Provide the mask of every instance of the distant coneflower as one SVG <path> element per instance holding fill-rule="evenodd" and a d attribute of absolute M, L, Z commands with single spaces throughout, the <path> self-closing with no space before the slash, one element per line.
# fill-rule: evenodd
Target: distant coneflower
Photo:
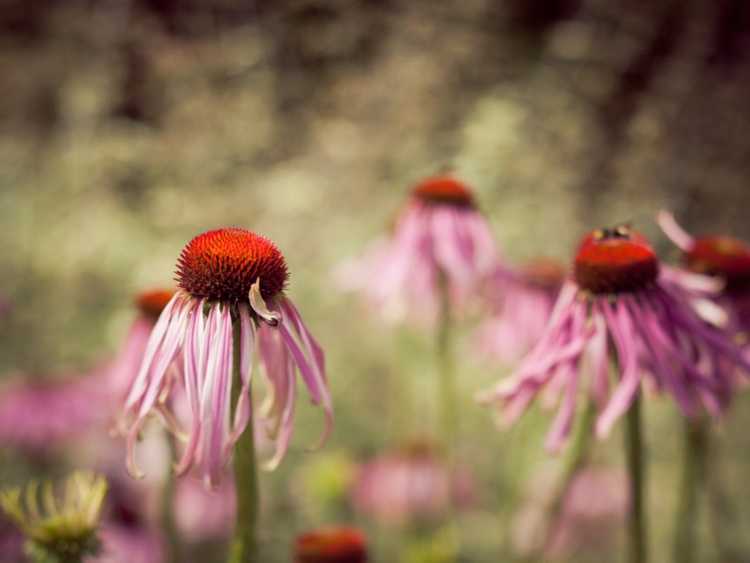
<path fill-rule="evenodd" d="M 156 289 L 140 293 L 135 299 L 135 303 L 138 313 L 132 323 L 120 351 L 110 367 L 108 383 L 112 391 L 121 401 L 130 388 L 138 372 L 145 353 L 147 343 L 153 329 L 161 313 L 174 295 L 174 290 Z"/>
<path fill-rule="evenodd" d="M 586 552 L 612 550 L 618 528 L 624 520 L 628 510 L 627 479 L 623 471 L 609 468 L 593 467 L 583 469 L 575 475 L 561 500 L 561 505 L 554 521 L 549 523 L 549 529 L 540 537 L 537 533 L 546 517 L 547 504 L 556 500 L 549 498 L 551 480 L 535 476 L 531 483 L 530 498 L 514 519 L 512 539 L 517 550 L 523 554 L 542 553 L 545 561 L 565 559 L 582 551 Z"/>
<path fill-rule="evenodd" d="M 727 235 L 714 235 L 694 237 L 683 230 L 670 213 L 663 211 L 658 215 L 658 222 L 667 235 L 683 253 L 682 258 L 685 267 L 692 272 L 719 278 L 724 283 L 721 292 L 716 295 L 716 300 L 729 314 L 729 324 L 727 328 L 738 336 L 745 343 L 750 335 L 750 244 Z"/>
<path fill-rule="evenodd" d="M 547 325 L 554 305 L 565 278 L 565 268 L 559 261 L 549 258 L 539 258 L 529 262 L 518 270 L 509 271 L 504 267 L 490 277 L 486 290 L 492 311 L 491 316 L 481 324 L 477 332 L 477 340 L 480 351 L 489 357 L 505 362 L 516 361 L 538 341 Z"/>
<path fill-rule="evenodd" d="M 35 454 L 49 452 L 51 447 L 60 445 L 65 441 L 81 437 L 106 420 L 110 413 L 103 405 L 101 383 L 103 374 L 96 371 L 87 375 L 69 374 L 57 377 L 34 380 L 19 377 L 0 385 L 0 446 L 13 447 Z"/>
<path fill-rule="evenodd" d="M 368 559 L 366 539 L 363 533 L 355 528 L 345 527 L 330 527 L 311 531 L 298 536 L 294 544 L 293 553 L 293 563 L 366 563 Z"/>
<path fill-rule="evenodd" d="M 352 501 L 356 510 L 373 518 L 382 523 L 392 525 L 403 525 L 408 523 L 435 522 L 455 508 L 467 508 L 474 500 L 474 486 L 469 470 L 466 466 L 451 467 L 442 460 L 432 447 L 422 442 L 409 445 L 399 450 L 381 455 L 363 465 L 357 474 L 352 493 Z"/>
<path fill-rule="evenodd" d="M 543 388 L 551 388 L 562 395 L 559 412 L 547 441 L 549 449 L 558 450 L 570 432 L 580 389 L 589 392 L 598 407 L 596 434 L 605 437 L 618 418 L 626 412 L 640 391 L 643 379 L 647 376 L 656 389 L 670 393 L 686 416 L 697 416 L 704 408 L 713 414 L 719 414 L 731 398 L 732 378 L 726 362 L 750 370 L 750 365 L 724 332 L 702 321 L 691 307 L 691 289 L 679 283 L 673 274 L 661 273 L 657 257 L 644 237 L 622 225 L 614 229 L 598 230 L 585 237 L 576 255 L 574 279 L 564 283 L 547 328 L 540 340 L 513 375 L 484 397 L 485 401 L 499 403 L 508 422 L 521 415 Z M 590 377 L 585 376 L 582 369 L 585 356 L 591 367 Z M 614 367 L 615 388 L 610 390 L 610 371 Z"/>
<path fill-rule="evenodd" d="M 362 291 L 370 304 L 390 320 L 400 320 L 407 316 L 428 322 L 435 319 L 440 309 L 443 289 L 447 290 L 453 305 L 463 305 L 480 282 L 497 263 L 497 252 L 489 226 L 477 207 L 473 194 L 468 186 L 449 175 L 426 178 L 413 188 L 408 202 L 398 218 L 392 234 L 386 239 L 376 242 L 365 256 L 346 265 L 339 273 L 340 282 L 345 288 Z"/>

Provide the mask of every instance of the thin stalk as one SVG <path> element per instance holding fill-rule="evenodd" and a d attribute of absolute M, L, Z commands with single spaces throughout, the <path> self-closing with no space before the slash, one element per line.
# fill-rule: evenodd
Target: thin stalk
<path fill-rule="evenodd" d="M 738 525 L 739 517 L 730 494 L 725 488 L 726 480 L 723 474 L 721 460 L 721 449 L 717 439 L 713 439 L 708 442 L 706 447 L 707 453 L 706 458 L 711 461 L 704 466 L 706 487 L 708 493 L 710 522 L 719 556 L 719 560 L 723 563 L 741 563 L 748 560 L 745 536 Z"/>
<path fill-rule="evenodd" d="M 458 398 L 455 370 L 453 318 L 452 314 L 449 284 L 444 274 L 440 272 L 438 282 L 439 286 L 440 306 L 436 335 L 437 357 L 439 377 L 439 391 L 440 411 L 445 462 L 449 473 L 449 480 L 452 488 L 456 465 L 456 451 L 459 421 Z M 451 544 L 451 551 L 457 557 L 460 550 L 460 534 L 456 517 L 455 499 L 451 493 L 450 498 L 450 512 L 447 519 L 445 532 Z"/>
<path fill-rule="evenodd" d="M 442 432 L 447 460 L 452 464 L 455 451 L 459 420 L 458 403 L 458 397 L 455 374 L 455 362 L 453 346 L 453 324 L 449 288 L 445 275 L 441 273 L 439 281 L 439 289 L 440 305 L 436 336 L 437 358 L 439 377 L 438 387 Z"/>
<path fill-rule="evenodd" d="M 594 401 L 589 399 L 579 419 L 575 436 L 567 454 L 560 477 L 547 512 L 544 548 L 548 547 L 553 538 L 564 503 L 566 497 L 575 478 L 588 461 L 592 443 L 593 428 L 596 417 L 596 407 Z"/>
<path fill-rule="evenodd" d="M 676 514 L 675 541 L 673 548 L 673 559 L 675 563 L 692 563 L 696 558 L 696 545 L 695 538 L 697 523 L 699 516 L 699 495 L 705 484 L 706 457 L 708 441 L 708 430 L 704 420 L 694 421 L 688 419 L 685 421 L 683 470 L 678 510 Z"/>
<path fill-rule="evenodd" d="M 648 559 L 647 534 L 647 525 L 645 507 L 645 489 L 644 452 L 642 436 L 641 409 L 641 398 L 639 391 L 626 415 L 625 440 L 625 448 L 629 481 L 630 512 L 628 518 L 628 563 L 646 563 Z"/>
<path fill-rule="evenodd" d="M 175 522 L 174 515 L 174 503 L 176 488 L 176 477 L 173 470 L 169 470 L 166 475 L 162 493 L 161 517 L 165 538 L 166 549 L 165 562 L 170 563 L 181 563 L 180 550 L 180 541 Z M 168 434 L 167 439 L 169 447 L 171 460 L 176 459 L 177 451 L 174 437 Z"/>
<path fill-rule="evenodd" d="M 235 446 L 233 460 L 236 494 L 237 518 L 233 538 L 230 546 L 229 563 L 260 563 L 258 552 L 257 529 L 259 510 L 259 499 L 254 438 L 254 425 L 252 415 L 246 429 Z M 240 348 L 241 336 L 240 323 L 238 319 L 233 320 L 233 362 L 232 405 L 236 405 L 241 389 L 240 366 Z"/>

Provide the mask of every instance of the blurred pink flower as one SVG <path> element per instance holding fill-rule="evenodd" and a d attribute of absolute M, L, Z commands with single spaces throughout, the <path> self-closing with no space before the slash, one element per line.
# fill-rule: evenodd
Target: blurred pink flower
<path fill-rule="evenodd" d="M 596 434 L 604 438 L 619 417 L 624 414 L 640 391 L 642 381 L 649 379 L 657 390 L 670 392 L 685 416 L 698 416 L 702 406 L 716 416 L 727 406 L 733 392 L 734 366 L 750 371 L 750 364 L 724 331 L 703 321 L 690 304 L 698 288 L 707 292 L 713 281 L 687 272 L 676 277 L 670 269 L 662 268 L 645 238 L 624 226 L 609 230 L 597 230 L 584 238 L 576 256 L 574 278 L 563 286 L 548 326 L 539 342 L 512 376 L 502 381 L 482 398 L 484 402 L 498 404 L 508 423 L 520 416 L 543 389 L 560 398 L 560 408 L 547 439 L 547 447 L 554 452 L 560 448 L 570 433 L 580 389 L 587 388 L 597 406 Z M 615 360 L 619 367 L 615 389 L 610 393 L 609 370 Z M 587 383 L 584 378 L 584 357 L 590 362 L 591 376 Z"/>
<path fill-rule="evenodd" d="M 538 341 L 546 327 L 561 287 L 565 279 L 565 268 L 559 261 L 548 258 L 538 258 L 528 263 L 518 271 L 510 272 L 503 267 L 490 277 L 486 290 L 494 310 L 491 317 L 485 320 L 479 327 L 476 334 L 476 341 L 480 352 L 491 358 L 510 363 L 519 359 Z"/>
<path fill-rule="evenodd" d="M 325 372 L 323 352 L 304 324 L 296 308 L 284 294 L 288 274 L 284 257 L 270 240 L 243 229 L 229 228 L 206 232 L 192 239 L 183 250 L 178 261 L 177 276 L 180 289 L 165 307 L 150 336 L 142 364 L 125 401 L 129 472 L 137 477 L 140 473 L 135 461 L 135 447 L 140 431 L 150 413 L 159 414 L 176 437 L 187 436 L 187 442 L 177 465 L 177 474 L 183 474 L 196 464 L 208 486 L 215 486 L 219 481 L 235 444 L 248 425 L 252 406 L 250 393 L 253 356 L 257 347 L 265 375 L 272 389 L 271 400 L 262 411 L 260 421 L 276 441 L 276 452 L 267 465 L 274 467 L 285 454 L 292 434 L 296 391 L 296 370 L 300 372 L 314 404 L 322 405 L 326 416 L 325 440 L 332 427 L 332 405 Z M 232 406 L 233 331 L 239 327 L 241 390 L 236 404 Z M 180 429 L 171 399 L 179 390 L 186 393 L 190 414 L 189 427 Z"/>
<path fill-rule="evenodd" d="M 527 555 L 541 551 L 546 560 L 564 559 L 582 551 L 611 550 L 628 509 L 627 488 L 627 479 L 624 472 L 605 468 L 584 468 L 574 477 L 563 500 L 558 516 L 554 522 L 546 522 L 550 501 L 549 495 L 554 489 L 551 480 L 538 476 L 532 479 L 530 498 L 515 518 L 512 533 L 512 541 L 517 551 Z"/>
<path fill-rule="evenodd" d="M 407 317 L 427 323 L 434 321 L 440 305 L 440 284 L 447 284 L 454 308 L 462 308 L 479 284 L 498 263 L 498 254 L 488 223 L 477 209 L 472 192 L 466 185 L 450 176 L 436 176 L 424 180 L 413 189 L 410 199 L 398 219 L 393 233 L 386 239 L 375 242 L 364 256 L 343 265 L 336 274 L 341 288 L 363 292 L 370 306 L 391 321 L 400 321 Z"/>
<path fill-rule="evenodd" d="M 665 233 L 683 253 L 682 258 L 685 267 L 692 272 L 716 277 L 725 282 L 721 292 L 716 295 L 716 302 L 728 312 L 728 329 L 736 334 L 747 342 L 750 337 L 750 244 L 728 236 L 706 236 L 694 237 L 683 230 L 670 212 L 661 211 L 658 216 L 658 222 Z"/>
<path fill-rule="evenodd" d="M 452 475 L 449 468 L 440 461 L 429 445 L 419 443 L 411 445 L 398 451 L 381 455 L 363 465 L 356 476 L 351 498 L 355 509 L 385 524 L 400 525 L 415 521 L 434 520 L 454 508 L 465 508 L 474 503 L 474 482 L 467 467 L 458 467 Z"/>
<path fill-rule="evenodd" d="M 100 534 L 102 544 L 101 553 L 92 559 L 90 563 L 161 563 L 164 559 L 163 538 L 153 517 L 148 514 L 148 497 L 154 493 L 142 482 L 136 482 L 126 477 L 121 467 L 110 467 L 107 476 L 109 487 L 105 503 L 105 509 Z"/>
<path fill-rule="evenodd" d="M 231 535 L 235 520 L 236 502 L 234 487 L 234 481 L 230 479 L 223 480 L 215 490 L 207 490 L 199 480 L 189 477 L 177 480 L 174 504 L 174 510 L 176 525 L 181 536 L 192 542 L 226 538 Z"/>
<path fill-rule="evenodd" d="M 46 451 L 61 445 L 64 441 L 79 437 L 108 418 L 110 413 L 100 400 L 101 392 L 98 380 L 103 375 L 97 372 L 86 376 L 72 374 L 51 379 L 37 380 L 27 377 L 17 377 L 3 384 L 0 388 L 0 444 L 39 453 Z"/>
<path fill-rule="evenodd" d="M 106 383 L 119 402 L 124 399 L 136 376 L 145 353 L 149 337 L 161 313 L 174 295 L 174 290 L 155 289 L 140 293 L 135 300 L 138 313 L 131 326 L 118 354 L 110 366 Z"/>
<path fill-rule="evenodd" d="M 0 553 L 3 563 L 24 563 L 25 559 L 23 552 L 23 537 L 16 526 L 9 521 L 4 514 L 0 514 Z"/>

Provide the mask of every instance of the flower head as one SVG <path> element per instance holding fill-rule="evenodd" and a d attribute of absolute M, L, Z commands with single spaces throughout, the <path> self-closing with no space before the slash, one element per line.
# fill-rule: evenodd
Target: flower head
<path fill-rule="evenodd" d="M 714 296 L 717 303 L 728 311 L 730 323 L 727 329 L 736 333 L 745 340 L 750 332 L 750 244 L 727 235 L 711 235 L 694 237 L 683 230 L 670 213 L 663 211 L 658 216 L 659 223 L 663 230 L 682 252 L 682 261 L 689 271 L 714 277 L 724 282 L 721 291 Z"/>
<path fill-rule="evenodd" d="M 29 483 L 24 492 L 19 488 L 10 489 L 0 492 L 0 506 L 22 531 L 26 538 L 26 550 L 37 558 L 52 562 L 65 563 L 69 561 L 80 561 L 83 556 L 97 554 L 99 547 L 99 540 L 97 536 L 102 506 L 107 490 L 107 481 L 101 476 L 88 473 L 76 472 L 67 479 L 62 495 L 57 496 L 51 482 L 47 482 L 40 488 L 37 482 Z"/>
<path fill-rule="evenodd" d="M 474 197 L 468 186 L 451 176 L 436 176 L 424 180 L 414 187 L 390 237 L 376 242 L 365 256 L 342 267 L 338 273 L 339 282 L 346 289 L 361 290 L 375 309 L 391 320 L 400 320 L 406 316 L 428 322 L 434 320 L 440 305 L 442 288 L 447 288 L 453 307 L 462 308 L 484 279 L 497 264 L 497 253 L 489 225 L 476 207 Z"/>
<path fill-rule="evenodd" d="M 367 563 L 367 548 L 365 535 L 355 528 L 343 527 L 331 527 L 308 532 L 297 537 L 294 546 L 294 563 Z"/>
<path fill-rule="evenodd" d="M 119 352 L 109 367 L 109 373 L 105 383 L 108 387 L 114 400 L 118 403 L 122 401 L 130 388 L 138 372 L 146 347 L 150 335 L 161 313 L 175 294 L 174 290 L 158 289 L 151 289 L 137 295 L 134 301 L 138 313 L 132 323 Z"/>
<path fill-rule="evenodd" d="M 88 376 L 71 375 L 35 381 L 30 381 L 26 378 L 20 378 L 4 383 L 0 389 L 0 444 L 17 448 L 34 453 L 43 453 L 67 440 L 86 434 L 96 425 L 106 419 L 109 413 L 103 406 L 100 381 L 103 375 L 96 371 Z"/>
<path fill-rule="evenodd" d="M 180 288 L 165 307 L 151 332 L 140 368 L 129 390 L 125 403 L 128 432 L 128 466 L 131 474 L 140 475 L 135 460 L 135 447 L 139 432 L 149 414 L 158 413 L 178 438 L 184 439 L 185 446 L 176 468 L 182 474 L 197 464 L 207 483 L 214 485 L 218 482 L 235 444 L 248 425 L 253 402 L 250 395 L 253 358 L 256 350 L 271 392 L 258 417 L 259 423 L 276 443 L 276 451 L 267 465 L 273 467 L 282 459 L 293 432 L 293 418 L 296 396 L 296 371 L 300 372 L 314 404 L 322 405 L 326 414 L 325 439 L 332 425 L 332 406 L 326 378 L 323 351 L 307 329 L 294 305 L 283 293 L 288 275 L 285 261 L 279 250 L 267 239 L 244 229 L 229 228 L 206 232 L 191 240 L 182 251 L 177 264 L 177 281 Z M 184 393 L 189 413 L 187 424 L 180 424 L 171 397 Z M 237 366 L 239 378 L 233 378 L 233 366 Z"/>
<path fill-rule="evenodd" d="M 547 522 L 549 506 L 556 489 L 546 475 L 535 475 L 531 483 L 530 497 L 514 520 L 512 536 L 516 549 L 525 554 L 529 554 L 542 550 L 545 561 L 563 559 L 582 550 L 589 551 L 611 549 L 620 523 L 624 520 L 628 510 L 627 489 L 627 478 L 623 472 L 607 468 L 594 467 L 581 469 L 574 477 L 565 494 L 555 521 Z"/>
<path fill-rule="evenodd" d="M 480 351 L 490 357 L 507 362 L 515 361 L 528 351 L 541 336 L 546 326 L 566 274 L 564 266 L 558 261 L 550 258 L 538 258 L 529 262 L 517 271 L 508 271 L 503 267 L 492 275 L 488 284 L 489 301 L 493 304 L 493 314 L 479 326 L 476 338 Z"/>
<path fill-rule="evenodd" d="M 563 444 L 570 431 L 580 390 L 586 391 L 596 403 L 598 411 L 596 430 L 599 437 L 606 436 L 618 418 L 625 412 L 640 391 L 642 381 L 647 378 L 657 390 L 671 393 L 685 416 L 696 416 L 704 408 L 716 416 L 725 408 L 732 394 L 733 369 L 737 366 L 750 371 L 750 365 L 726 333 L 702 320 L 691 305 L 695 295 L 693 286 L 702 280 L 693 274 L 689 285 L 660 264 L 645 238 L 627 227 L 594 231 L 583 239 L 575 259 L 574 278 L 563 286 L 544 334 L 514 374 L 484 397 L 485 401 L 499 404 L 507 421 L 515 420 L 544 388 L 552 396 L 561 395 L 559 411 L 547 441 L 547 447 L 555 451 Z M 610 369 L 614 365 L 615 387 L 610 391 Z"/>
<path fill-rule="evenodd" d="M 353 506 L 359 511 L 387 524 L 401 525 L 405 523 L 434 520 L 455 506 L 466 507 L 474 501 L 474 488 L 471 476 L 466 467 L 460 467 L 454 472 L 440 460 L 429 444 L 416 442 L 396 451 L 379 456 L 364 465 L 357 476 L 352 493 Z"/>

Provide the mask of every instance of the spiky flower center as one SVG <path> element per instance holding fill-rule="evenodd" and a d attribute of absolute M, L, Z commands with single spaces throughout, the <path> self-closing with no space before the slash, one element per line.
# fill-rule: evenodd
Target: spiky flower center
<path fill-rule="evenodd" d="M 143 315 L 153 319 L 157 319 L 174 294 L 174 290 L 156 289 L 140 293 L 135 299 L 135 303 L 139 310 Z"/>
<path fill-rule="evenodd" d="M 720 277 L 726 281 L 726 290 L 750 290 L 750 246 L 742 241 L 728 236 L 707 236 L 696 239 L 694 245 L 684 256 L 685 265 L 692 271 L 703 274 Z"/>
<path fill-rule="evenodd" d="M 626 226 L 620 226 L 612 229 L 605 229 L 593 231 L 583 239 L 575 259 L 574 268 L 576 282 L 582 288 L 596 294 L 632 292 L 645 288 L 656 280 L 659 270 L 658 260 L 648 241 L 641 235 Z"/>
<path fill-rule="evenodd" d="M 342 527 L 338 528 L 331 528 L 315 531 L 299 536 L 296 542 L 295 557 L 295 563 L 364 563 L 366 559 L 366 542 L 363 534 L 354 528 Z"/>
<path fill-rule="evenodd" d="M 564 265 L 558 260 L 551 258 L 543 257 L 539 257 L 528 262 L 522 269 L 521 274 L 526 282 L 535 287 L 546 290 L 553 290 L 559 288 L 563 282 L 566 273 Z"/>
<path fill-rule="evenodd" d="M 288 272 L 284 257 L 271 241 L 250 231 L 239 228 L 224 228 L 206 232 L 193 238 L 183 249 L 177 263 L 176 279 L 179 286 L 194 297 L 232 303 L 247 300 L 250 289 L 256 281 L 260 280 L 261 297 L 268 299 L 283 291 L 288 278 Z"/>
<path fill-rule="evenodd" d="M 474 207 L 475 203 L 473 194 L 468 186 L 456 179 L 450 176 L 436 176 L 424 180 L 415 186 L 412 193 L 415 198 L 424 203 L 431 204 L 438 204 L 451 205 L 461 207 Z"/>

